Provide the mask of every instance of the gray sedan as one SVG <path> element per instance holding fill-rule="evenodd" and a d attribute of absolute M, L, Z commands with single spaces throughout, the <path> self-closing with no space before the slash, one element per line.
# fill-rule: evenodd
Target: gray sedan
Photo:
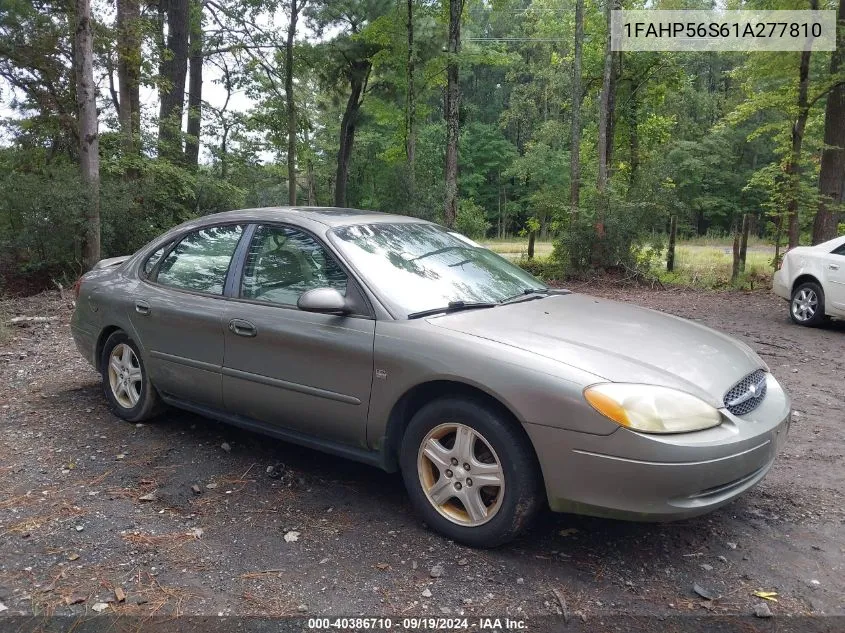
<path fill-rule="evenodd" d="M 556 511 L 641 520 L 669 520 L 702 514 L 730 501 L 765 477 L 787 435 L 791 401 L 760 358 L 747 345 L 695 323 L 637 307 L 551 289 L 498 255 L 441 226 L 409 217 L 335 208 L 266 208 L 211 215 L 176 227 L 129 257 L 105 260 L 79 280 L 72 332 L 79 350 L 101 373 L 105 397 L 118 417 L 134 422 L 150 418 L 169 405 L 402 474 L 414 507 L 428 524 L 452 539 L 475 546 L 496 546 L 518 535 L 545 503 Z"/>

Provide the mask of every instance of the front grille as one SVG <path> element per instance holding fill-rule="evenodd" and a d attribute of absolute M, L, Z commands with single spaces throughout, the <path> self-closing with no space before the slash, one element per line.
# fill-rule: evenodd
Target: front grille
<path fill-rule="evenodd" d="M 734 415 L 741 416 L 746 414 L 758 407 L 765 397 L 767 389 L 766 374 L 761 368 L 748 375 L 730 389 L 726 394 L 724 398 L 724 403 L 727 409 Z M 753 387 L 755 392 L 751 393 L 752 387 Z"/>

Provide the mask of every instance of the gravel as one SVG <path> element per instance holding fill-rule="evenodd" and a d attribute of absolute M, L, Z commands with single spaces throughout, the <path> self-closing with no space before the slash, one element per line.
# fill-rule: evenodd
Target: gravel
<path fill-rule="evenodd" d="M 296 615 L 305 604 L 309 614 L 430 615 L 442 606 L 467 615 L 554 615 L 561 609 L 551 590 L 560 590 L 571 613 L 597 623 L 607 615 L 637 613 L 671 616 L 701 608 L 701 600 L 688 589 L 702 578 L 702 563 L 720 561 L 706 576 L 706 589 L 724 597 L 708 602 L 720 614 L 751 614 L 761 604 L 752 593 L 761 588 L 778 591 L 777 614 L 845 614 L 845 456 L 845 407 L 842 396 L 845 358 L 832 352 L 845 344 L 845 323 L 811 329 L 794 326 L 788 320 L 785 304 L 765 293 L 667 291 L 590 285 L 591 293 L 674 313 L 740 337 L 761 354 L 803 415 L 794 417 L 789 439 L 767 477 L 734 503 L 705 516 L 670 524 L 639 524 L 543 512 L 531 532 L 510 545 L 492 550 L 471 550 L 433 533 L 413 514 L 400 477 L 173 410 L 142 426 L 117 421 L 105 405 L 98 377 L 74 348 L 67 323 L 69 309 L 56 292 L 0 302 L 2 314 L 61 316 L 53 322 L 12 328 L 0 348 L 0 565 L 0 598 L 8 614 L 50 612 L 83 615 L 97 602 L 108 604 L 109 614 Z M 424 597 L 434 568 L 444 568 L 436 583 L 437 606 Z M 117 585 L 126 590 L 127 601 L 107 603 Z M 267 466 L 284 462 L 278 478 L 268 477 Z M 238 446 L 238 451 L 221 453 L 221 445 Z M 298 532 L 297 541 L 284 542 L 288 532 Z M 156 502 L 139 500 L 154 492 Z"/>

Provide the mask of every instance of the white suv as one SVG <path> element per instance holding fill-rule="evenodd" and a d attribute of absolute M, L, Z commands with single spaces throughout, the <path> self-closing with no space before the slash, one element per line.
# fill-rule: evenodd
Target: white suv
<path fill-rule="evenodd" d="M 807 326 L 819 325 L 827 316 L 845 318 L 845 235 L 812 247 L 796 247 L 786 253 L 783 258 L 780 269 L 774 274 L 773 289 L 775 294 L 790 301 L 790 316 L 795 323 Z"/>

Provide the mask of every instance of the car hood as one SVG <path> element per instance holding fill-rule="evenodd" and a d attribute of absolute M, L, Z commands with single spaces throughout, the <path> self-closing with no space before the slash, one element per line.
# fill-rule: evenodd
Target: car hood
<path fill-rule="evenodd" d="M 741 379 L 756 369 L 766 367 L 750 347 L 721 333 L 688 320 L 628 304 L 576 294 L 547 297 L 493 308 L 459 312 L 429 319 L 431 325 L 494 341 L 540 355 L 591 373 L 608 381 L 653 384 L 679 389 L 693 394 L 718 407 L 722 407 L 724 394 Z"/>

